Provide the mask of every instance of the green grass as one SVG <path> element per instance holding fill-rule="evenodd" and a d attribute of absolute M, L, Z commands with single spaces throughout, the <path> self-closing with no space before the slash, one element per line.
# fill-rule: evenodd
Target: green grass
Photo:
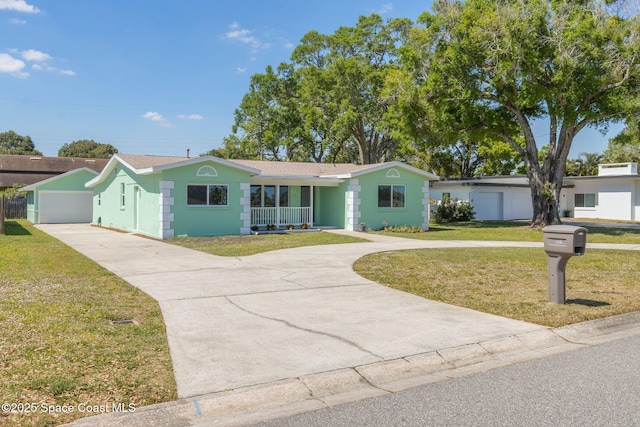
<path fill-rule="evenodd" d="M 526 223 L 511 221 L 473 221 L 464 223 L 442 224 L 430 224 L 429 231 L 420 233 L 403 233 L 379 231 L 377 233 L 393 236 L 427 240 L 490 240 L 513 241 L 543 241 L 543 234 L 542 229 L 529 227 Z M 640 244 L 640 229 L 633 229 L 611 228 L 586 226 L 588 232 L 587 241 L 591 243 L 617 243 Z"/>
<path fill-rule="evenodd" d="M 304 232 L 300 233 L 235 236 L 200 237 L 178 237 L 166 240 L 169 243 L 220 256 L 246 256 L 268 251 L 305 246 L 365 242 L 365 239 L 324 232 Z"/>
<path fill-rule="evenodd" d="M 588 250 L 584 256 L 571 258 L 566 269 L 567 304 L 561 305 L 549 302 L 547 294 L 547 257 L 543 250 L 527 248 L 468 248 L 464 249 L 429 249 L 378 253 L 363 257 L 355 263 L 354 268 L 360 275 L 393 288 L 427 298 L 519 320 L 555 327 L 640 310 L 640 270 L 637 251 L 603 250 Z"/>
<path fill-rule="evenodd" d="M 70 414 L 42 412 L 39 405 L 77 405 L 82 402 L 91 405 L 133 404 L 137 407 L 177 399 L 177 393 L 162 315 L 157 302 L 64 244 L 31 226 L 27 221 L 7 220 L 5 226 L 5 235 L 0 235 L 0 305 L 0 361 L 0 394 L 3 403 L 37 403 L 38 409 L 35 413 L 23 414 L 0 413 L 0 425 L 48 426 L 66 423 L 83 416 L 96 414 L 76 412 Z M 110 320 L 135 319 L 140 325 L 111 325 Z"/>

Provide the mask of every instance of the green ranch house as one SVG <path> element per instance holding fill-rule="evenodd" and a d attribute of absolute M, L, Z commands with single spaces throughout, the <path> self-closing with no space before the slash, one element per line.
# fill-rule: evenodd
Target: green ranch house
<path fill-rule="evenodd" d="M 392 162 L 368 165 L 239 160 L 227 160 L 211 156 L 195 157 L 176 157 L 115 154 L 97 176 L 76 172 L 46 182 L 48 187 L 60 189 L 47 197 L 57 196 L 62 202 L 69 193 L 76 197 L 90 194 L 92 201 L 88 209 L 93 224 L 146 235 L 162 239 L 181 235 L 196 236 L 248 234 L 253 230 L 279 229 L 307 227 L 326 227 L 358 230 L 363 223 L 368 228 L 381 228 L 383 224 L 420 226 L 428 230 L 429 210 L 429 181 L 439 179 L 435 175 L 399 162 Z M 29 187 L 33 222 L 48 215 L 38 211 L 38 183 Z M 63 221 L 57 211 L 57 222 L 74 222 L 77 216 L 69 212 L 70 221 Z M 56 179 L 64 180 L 65 186 L 55 184 Z"/>

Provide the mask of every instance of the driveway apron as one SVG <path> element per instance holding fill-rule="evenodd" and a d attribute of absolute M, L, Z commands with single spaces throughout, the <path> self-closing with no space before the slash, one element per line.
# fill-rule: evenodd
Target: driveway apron
<path fill-rule="evenodd" d="M 37 225 L 42 230 L 70 246 L 157 300 L 163 313 L 179 396 L 188 397 L 383 361 L 537 330 L 546 329 L 541 326 L 508 319 L 429 300 L 388 288 L 363 278 L 353 271 L 352 264 L 363 255 L 375 252 L 416 248 L 510 246 L 541 247 L 540 243 L 508 242 L 423 241 L 383 236 L 366 236 L 372 242 L 307 247 L 274 251 L 246 257 L 219 257 L 130 234 L 115 232 L 84 224 Z"/>

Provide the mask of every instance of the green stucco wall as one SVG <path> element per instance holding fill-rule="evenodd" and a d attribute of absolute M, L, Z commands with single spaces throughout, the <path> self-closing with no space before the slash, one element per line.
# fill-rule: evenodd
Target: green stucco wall
<path fill-rule="evenodd" d="M 248 184 L 250 180 L 249 173 L 238 169 L 212 162 L 207 162 L 168 170 L 162 174 L 162 180 L 175 182 L 171 195 L 175 201 L 172 210 L 174 215 L 173 228 L 175 236 L 185 235 L 192 236 L 201 236 L 239 234 L 243 224 L 241 217 L 242 209 L 241 200 L 243 193 L 240 188 L 242 183 Z M 228 186 L 228 206 L 188 206 L 186 196 L 188 184 L 220 184 Z M 197 170 L 206 165 L 212 166 L 216 171 L 218 176 L 197 176 Z"/>
<path fill-rule="evenodd" d="M 95 187 L 94 200 L 94 223 L 107 227 L 136 232 L 161 239 L 161 195 L 160 182 L 172 182 L 173 189 L 168 190 L 172 204 L 169 208 L 173 218 L 169 224 L 173 235 L 203 236 L 233 234 L 239 234 L 243 224 L 241 218 L 243 193 L 240 188 L 241 183 L 249 183 L 249 176 L 247 172 L 213 162 L 202 162 L 170 169 L 149 175 L 138 175 L 119 164 L 116 171 L 112 172 L 107 180 Z M 187 184 L 223 184 L 228 186 L 228 206 L 187 206 Z M 215 170 L 218 176 L 197 176 L 198 170 L 204 166 L 212 166 Z M 121 187 L 123 183 L 125 191 L 125 206 L 121 207 Z"/>
<path fill-rule="evenodd" d="M 107 227 L 146 234 L 158 238 L 158 217 L 159 213 L 157 175 L 149 175 L 145 176 L 137 175 L 127 168 L 118 165 L 105 181 L 94 188 L 93 207 L 93 223 Z M 121 190 L 124 183 L 124 206 L 122 206 Z M 139 192 L 136 199 L 135 191 Z"/>
<path fill-rule="evenodd" d="M 385 221 L 388 225 L 405 225 L 420 226 L 425 222 L 422 213 L 424 208 L 423 203 L 425 196 L 422 189 L 425 185 L 425 177 L 401 168 L 388 168 L 366 174 L 357 177 L 360 188 L 360 222 L 364 222 L 367 228 L 376 229 L 382 228 Z M 378 208 L 378 185 L 405 185 L 405 208 Z"/>
<path fill-rule="evenodd" d="M 314 187 L 314 206 L 315 214 L 314 225 L 321 226 L 327 226 L 341 228 L 345 228 L 345 195 L 347 184 L 343 183 L 336 187 Z"/>

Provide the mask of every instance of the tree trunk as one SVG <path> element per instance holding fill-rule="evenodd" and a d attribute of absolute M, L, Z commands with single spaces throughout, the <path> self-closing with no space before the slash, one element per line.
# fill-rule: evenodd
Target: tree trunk
<path fill-rule="evenodd" d="M 558 208 L 559 195 L 562 184 L 558 185 L 554 184 L 548 177 L 540 176 L 535 176 L 535 174 L 529 173 L 529 177 L 533 210 L 533 215 L 531 225 L 533 227 L 539 227 L 561 223 Z"/>

